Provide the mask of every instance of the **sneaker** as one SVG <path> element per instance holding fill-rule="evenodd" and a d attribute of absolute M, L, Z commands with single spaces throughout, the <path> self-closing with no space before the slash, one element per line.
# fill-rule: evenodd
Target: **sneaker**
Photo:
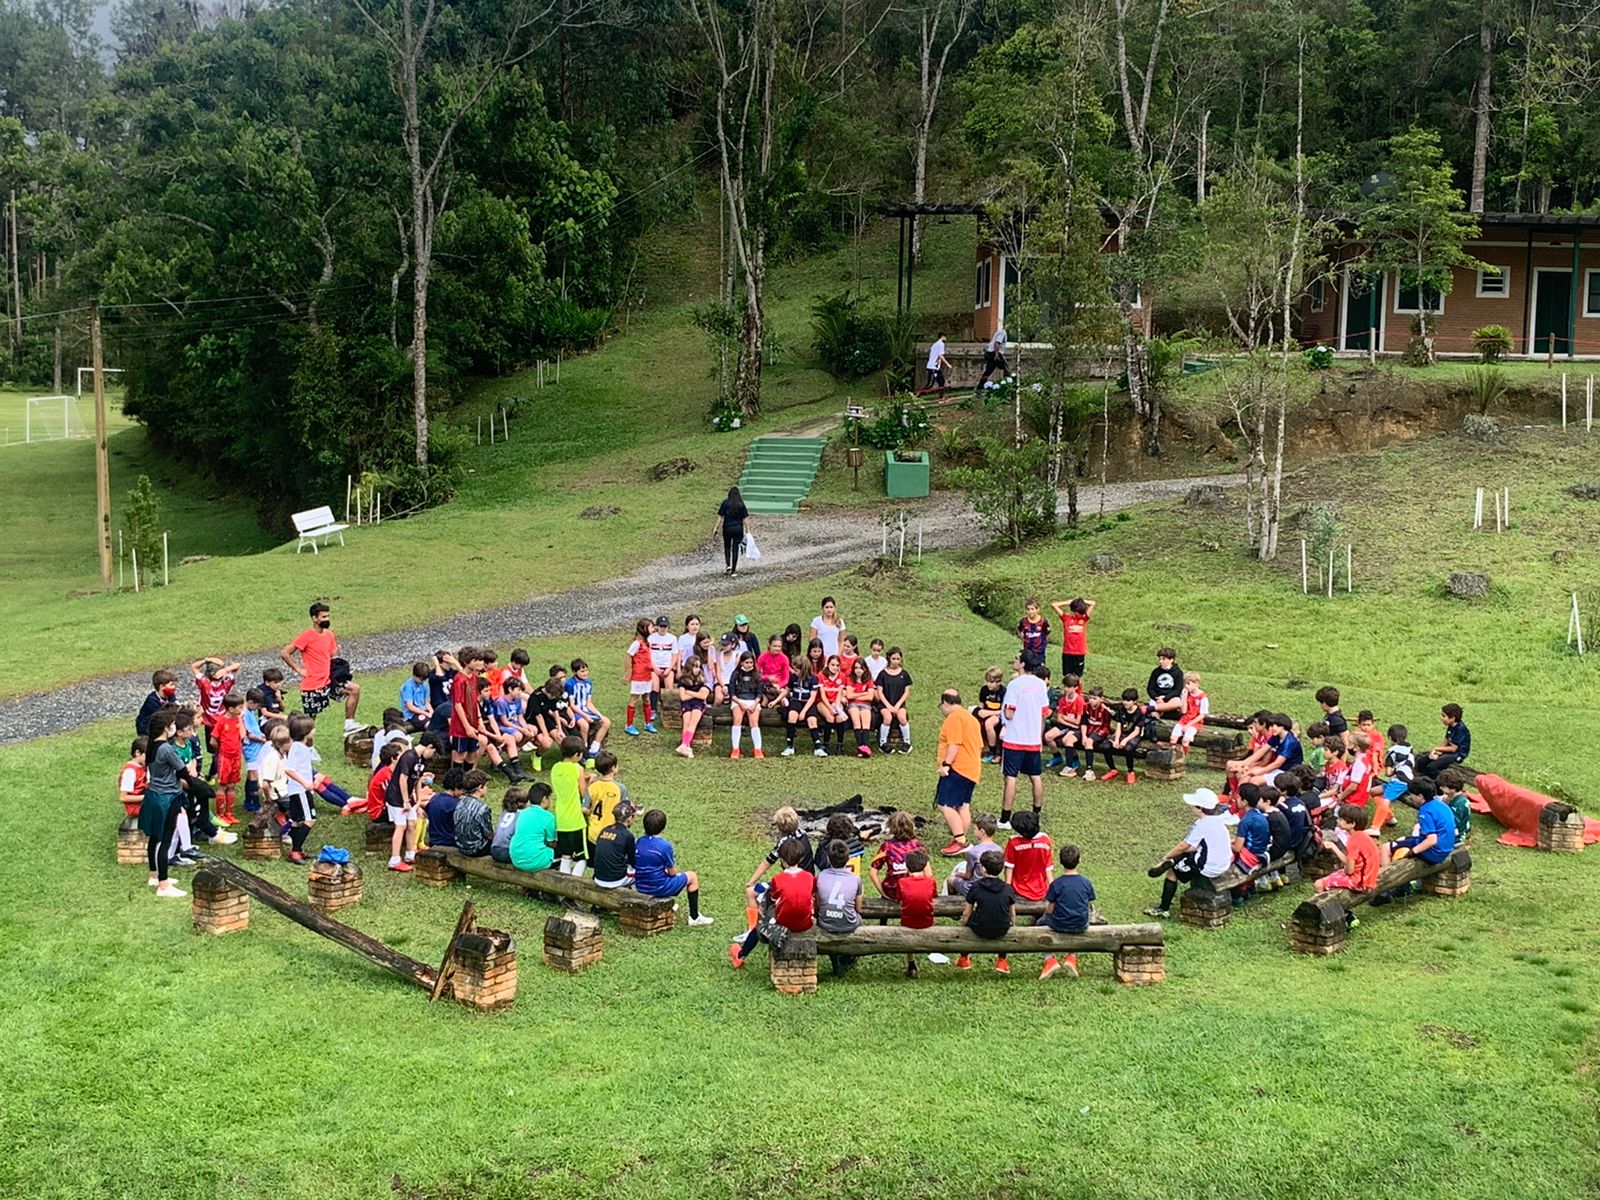
<path fill-rule="evenodd" d="M 1070 977 L 1077 979 L 1080 975 L 1075 954 L 1067 954 L 1062 960 L 1061 965 Z"/>
<path fill-rule="evenodd" d="M 236 834 L 226 831 L 220 831 L 207 841 L 212 844 L 219 844 L 224 845 L 237 843 L 238 839 Z"/>
<path fill-rule="evenodd" d="M 1003 819 L 997 823 L 997 829 L 1010 831 L 1012 828 L 1010 821 Z"/>
<path fill-rule="evenodd" d="M 962 839 L 953 838 L 940 852 L 943 857 L 956 857 L 964 854 L 967 847 L 966 841 Z"/>
<path fill-rule="evenodd" d="M 360 723 L 352 718 L 347 717 L 344 722 L 344 732 L 346 736 L 363 728 Z"/>
<path fill-rule="evenodd" d="M 703 913 L 700 915 L 689 919 L 687 923 L 691 926 L 698 927 L 708 926 L 714 923 L 714 918 Z"/>
<path fill-rule="evenodd" d="M 162 898 L 184 898 L 188 893 L 173 886 L 168 886 L 164 888 L 158 887 L 155 893 L 156 896 Z"/>
<path fill-rule="evenodd" d="M 1125 782 L 1130 785 L 1136 784 L 1137 780 L 1136 774 L 1132 771 L 1129 771 L 1125 777 Z"/>
<path fill-rule="evenodd" d="M 303 852 L 297 851 L 291 851 L 289 855 L 289 860 L 297 864 L 304 864 L 307 860 Z"/>
<path fill-rule="evenodd" d="M 999 956 L 996 961 L 995 968 L 996 972 L 1005 975 L 1010 975 L 1010 967 L 1007 957 L 1003 956 Z"/>
<path fill-rule="evenodd" d="M 681 744 L 673 750 L 674 753 L 686 758 L 693 758 L 693 752 L 689 745 L 685 744 Z"/>
<path fill-rule="evenodd" d="M 730 759 L 735 760 L 740 759 L 742 755 L 740 748 L 736 747 L 731 750 L 729 757 Z"/>
<path fill-rule="evenodd" d="M 1041 981 L 1048 979 L 1061 969 L 1061 964 L 1056 956 L 1050 955 L 1044 962 L 1039 977 Z"/>
<path fill-rule="evenodd" d="M 864 758 L 869 758 L 874 755 L 869 745 L 860 745 L 857 752 L 859 757 Z"/>
<path fill-rule="evenodd" d="M 764 753 L 763 749 L 758 747 L 753 750 L 753 757 L 756 759 L 764 759 Z"/>
<path fill-rule="evenodd" d="M 647 722 L 643 730 L 648 733 L 657 733 L 658 729 L 653 721 L 647 721 Z"/>
<path fill-rule="evenodd" d="M 912 746 L 909 742 L 900 744 L 898 753 L 903 754 L 910 754 L 912 751 Z"/>
<path fill-rule="evenodd" d="M 410 872 L 414 870 L 413 864 L 403 861 L 396 863 L 391 863 L 388 869 L 402 873 Z"/>
<path fill-rule="evenodd" d="M 1143 910 L 1144 915 L 1164 920 L 1169 919 L 1171 914 L 1169 910 L 1158 906 L 1152 906 Z"/>
<path fill-rule="evenodd" d="M 819 746 L 812 751 L 814 757 L 829 757 L 828 752 Z"/>
<path fill-rule="evenodd" d="M 971 970 L 971 959 L 969 955 L 964 954 L 959 956 L 956 961 L 956 967 L 961 970 Z"/>
<path fill-rule="evenodd" d="M 1116 780 L 1121 773 L 1114 769 L 1106 772 L 1101 776 L 1101 780 L 1105 782 L 1111 782 Z"/>
<path fill-rule="evenodd" d="M 1096 779 L 1096 775 L 1092 768 L 1085 770 L 1082 776 L 1083 780 L 1090 782 L 1094 781 Z"/>
<path fill-rule="evenodd" d="M 1077 778 L 1079 774 L 1079 769 L 1071 767 L 1063 767 L 1059 772 L 1059 776 L 1065 778 Z"/>
<path fill-rule="evenodd" d="M 905 976 L 909 979 L 914 979 L 918 978 L 918 970 L 916 961 L 912 960 L 907 963 L 905 970 Z"/>
<path fill-rule="evenodd" d="M 216 813 L 213 818 L 217 824 L 223 826 L 230 826 L 236 823 L 233 818 L 223 813 Z"/>
<path fill-rule="evenodd" d="M 160 885 L 160 881 L 153 878 L 147 880 L 147 885 L 152 888 L 156 888 Z"/>
<path fill-rule="evenodd" d="M 640 730 L 635 726 L 632 724 L 625 726 L 624 732 L 629 736 L 636 737 L 640 736 Z"/>
<path fill-rule="evenodd" d="M 1056 754 L 1046 764 L 1047 769 L 1055 769 L 1064 765 L 1065 760 L 1062 755 Z"/>
<path fill-rule="evenodd" d="M 791 757 L 795 755 L 795 749 L 793 745 L 786 745 L 785 749 L 780 753 L 780 757 Z"/>
<path fill-rule="evenodd" d="M 742 942 L 736 942 L 729 945 L 729 955 L 732 967 L 735 969 L 741 969 L 745 966 L 745 962 L 740 953 Z"/>

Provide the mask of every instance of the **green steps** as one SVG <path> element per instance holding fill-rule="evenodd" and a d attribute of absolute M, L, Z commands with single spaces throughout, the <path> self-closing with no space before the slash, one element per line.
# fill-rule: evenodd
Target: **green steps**
<path fill-rule="evenodd" d="M 825 438 L 761 437 L 751 442 L 743 472 L 737 482 L 747 507 L 753 515 L 779 515 L 797 512 L 801 501 L 807 496 L 821 462 Z"/>

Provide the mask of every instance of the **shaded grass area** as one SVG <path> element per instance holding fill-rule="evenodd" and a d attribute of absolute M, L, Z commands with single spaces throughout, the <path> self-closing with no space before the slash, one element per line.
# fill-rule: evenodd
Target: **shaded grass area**
<path fill-rule="evenodd" d="M 682 551 L 709 539 L 724 490 L 738 478 L 749 437 L 842 412 L 846 389 L 816 367 L 810 344 L 809 309 L 816 294 L 852 286 L 856 257 L 851 247 L 773 269 L 770 297 L 776 359 L 766 373 L 764 418 L 750 430 L 716 435 L 705 421 L 714 393 L 708 346 L 690 318 L 715 283 L 715 209 L 708 224 L 663 232 L 645 266 L 658 298 L 600 351 L 564 362 L 560 386 L 536 390 L 532 370 L 482 385 L 466 402 L 437 416 L 471 433 L 505 396 L 530 397 L 532 403 L 510 423 L 510 442 L 473 447 L 457 500 L 409 519 L 350 531 L 343 548 L 295 555 L 291 528 L 261 529 L 248 499 L 152 454 L 140 429 L 122 420 L 111 438 L 113 530 L 121 525 L 123 500 L 141 472 L 152 475 L 171 534 L 174 586 L 145 595 L 92 593 L 97 586 L 92 443 L 76 441 L 9 448 L 0 459 L 0 562 L 10 582 L 0 595 L 0 621 L 30 628 L 39 652 L 14 663 L 0 683 L 0 696 L 27 693 L 99 671 L 114 672 L 278 644 L 298 629 L 311 597 L 337 597 L 349 615 L 340 625 L 349 634 L 396 628 L 461 611 L 611 577 L 658 555 Z M 875 230 L 861 253 L 862 288 L 893 305 L 893 227 Z M 945 271 L 924 294 L 944 304 L 958 275 L 964 289 L 970 245 L 943 229 Z M 698 463 L 695 473 L 659 483 L 646 480 L 651 464 L 679 456 Z M 599 522 L 580 517 L 595 505 L 622 511 Z M 198 553 L 212 560 L 177 569 L 178 558 Z M 342 496 L 326 499 L 342 516 Z"/>
<path fill-rule="evenodd" d="M 1545 436 L 1516 446 L 1551 477 L 1529 488 L 1527 534 L 1467 541 L 1440 495 L 1464 448 L 1449 440 L 1393 463 L 1376 456 L 1334 464 L 1315 481 L 1391 559 L 1333 604 L 1301 597 L 1284 572 L 1198 545 L 1220 531 L 1210 516 L 1148 508 L 1094 538 L 754 591 L 736 602 L 762 632 L 809 618 L 823 589 L 836 595 L 851 628 L 907 647 L 916 753 L 871 761 L 675 759 L 667 737 L 617 742 L 633 797 L 668 811 L 681 862 L 702 872 L 715 927 L 634 943 L 607 921 L 605 960 L 576 980 L 545 971 L 535 960 L 548 906 L 498 886 L 432 891 L 368 865 L 367 898 L 348 920 L 423 961 L 437 959 L 463 898 L 474 897 L 484 923 L 518 935 L 522 978 L 516 1008 L 487 1019 L 437 1005 L 257 905 L 249 932 L 218 940 L 190 934 L 186 910 L 148 897 L 141 870 L 111 866 L 114 773 L 129 731 L 119 724 L 0 750 L 0 773 L 54 781 L 50 870 L 39 871 L 21 822 L 0 823 L 0 890 L 28 900 L 0 909 L 0 933 L 14 949 L 0 992 L 8 1043 L 0 1192 L 33 1196 L 398 1195 L 456 1198 L 858 1195 L 1067 1197 L 1533 1197 L 1594 1195 L 1597 954 L 1595 851 L 1573 859 L 1497 846 L 1493 822 L 1478 822 L 1471 894 L 1368 912 L 1343 955 L 1323 961 L 1291 955 L 1281 926 L 1305 889 L 1258 898 L 1216 934 L 1170 927 L 1167 984 L 1141 991 L 1116 987 L 1104 956 L 1085 956 L 1082 980 L 1036 983 L 1036 960 L 1015 957 L 1012 978 L 927 966 L 912 985 L 892 959 L 870 960 L 808 999 L 773 994 L 762 955 L 736 975 L 723 955 L 742 908 L 738 887 L 766 848 L 764 816 L 780 803 L 893 802 L 930 817 L 936 691 L 948 683 L 974 690 L 986 665 L 1009 658 L 1015 639 L 969 611 L 960 585 L 974 579 L 1098 596 L 1089 678 L 1110 688 L 1143 681 L 1155 643 L 1172 640 L 1222 708 L 1282 707 L 1308 723 L 1316 684 L 1341 685 L 1346 705 L 1433 734 L 1441 700 L 1466 704 L 1477 766 L 1529 782 L 1549 772 L 1580 798 L 1596 794 L 1600 766 L 1580 752 L 1600 716 L 1593 666 L 1568 660 L 1541 597 L 1566 585 L 1547 555 L 1586 514 L 1557 491 L 1574 449 Z M 1108 917 L 1130 921 L 1155 893 L 1142 868 L 1184 831 L 1183 784 L 1095 785 L 1048 779 L 1045 826 L 1057 841 L 1077 840 Z M 1446 604 L 1402 553 L 1420 534 L 1463 542 L 1442 557 L 1490 569 L 1521 606 Z M 536 644 L 534 664 L 581 655 L 619 668 L 625 633 Z M 1084 561 L 1106 547 L 1126 558 L 1121 574 L 1089 580 Z M 360 823 L 330 817 L 317 834 L 354 849 Z M 617 669 L 599 669 L 599 701 L 613 713 L 623 701 Z M 298 893 L 300 870 L 269 863 L 262 872 Z M 373 704 L 399 687 L 399 673 L 366 681 Z M 995 806 L 999 773 L 988 767 L 978 795 Z M 1491 669 L 1481 682 L 1458 677 L 1467 659 Z M 1382 466 L 1398 467 L 1369 501 L 1368 483 Z M 337 747 L 337 714 L 327 714 L 320 735 Z"/>

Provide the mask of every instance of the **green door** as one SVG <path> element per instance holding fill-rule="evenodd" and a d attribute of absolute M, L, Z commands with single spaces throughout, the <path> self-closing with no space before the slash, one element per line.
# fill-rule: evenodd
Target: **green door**
<path fill-rule="evenodd" d="M 1566 354 L 1570 323 L 1572 273 L 1565 270 L 1539 270 L 1534 301 L 1532 353 L 1545 356 L 1553 348 L 1556 354 Z"/>
<path fill-rule="evenodd" d="M 1345 322 L 1345 333 L 1341 349 L 1366 351 L 1371 348 L 1377 319 L 1377 307 L 1374 303 L 1374 281 L 1352 271 L 1346 275 L 1347 283 L 1344 300 Z"/>

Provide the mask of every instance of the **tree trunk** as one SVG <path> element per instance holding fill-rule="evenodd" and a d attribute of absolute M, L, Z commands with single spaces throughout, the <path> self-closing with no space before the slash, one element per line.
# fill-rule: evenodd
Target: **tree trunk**
<path fill-rule="evenodd" d="M 1159 397 L 1150 379 L 1150 363 L 1148 342 L 1136 325 L 1131 310 L 1125 307 L 1123 341 L 1124 359 L 1130 402 L 1141 423 L 1141 448 L 1146 455 L 1155 457 L 1161 454 L 1160 429 L 1161 412 Z"/>
<path fill-rule="evenodd" d="M 1474 95 L 1475 123 L 1471 183 L 1468 210 L 1473 213 L 1484 213 L 1487 161 L 1491 127 L 1492 106 L 1493 30 L 1485 18 L 1481 23 L 1479 33 L 1480 67 Z"/>
<path fill-rule="evenodd" d="M 1202 114 L 1198 138 L 1196 169 L 1196 205 L 1204 204 L 1206 199 L 1208 146 L 1208 129 L 1211 110 L 1207 109 Z"/>
<path fill-rule="evenodd" d="M 53 364 L 53 389 L 56 394 L 62 394 L 63 384 L 63 362 L 62 329 L 58 321 L 54 329 Z"/>
<path fill-rule="evenodd" d="M 916 130 L 913 197 L 914 203 L 919 206 L 924 202 L 926 191 L 926 161 L 930 130 L 931 114 L 925 111 L 924 119 L 920 121 Z M 920 267 L 923 263 L 924 230 L 920 217 L 914 215 L 911 219 L 911 261 L 913 266 Z"/>
<path fill-rule="evenodd" d="M 421 48 L 412 53 L 410 46 L 401 63 L 403 80 L 402 93 L 405 110 L 404 138 L 410 174 L 412 214 L 412 264 L 413 280 L 411 357 L 412 361 L 412 392 L 416 466 L 424 469 L 428 464 L 429 419 L 427 393 L 427 298 L 431 273 L 432 203 L 431 185 L 422 162 L 421 131 L 417 92 L 417 59 Z"/>
<path fill-rule="evenodd" d="M 10 258 L 13 298 L 13 359 L 20 361 L 23 336 L 20 263 L 19 256 L 19 217 L 15 188 L 10 191 Z"/>
<path fill-rule="evenodd" d="M 756 260 L 745 274 L 745 291 L 734 382 L 734 397 L 746 420 L 759 416 L 761 383 L 763 364 L 764 315 L 763 299 L 764 270 L 758 249 L 752 256 Z"/>

